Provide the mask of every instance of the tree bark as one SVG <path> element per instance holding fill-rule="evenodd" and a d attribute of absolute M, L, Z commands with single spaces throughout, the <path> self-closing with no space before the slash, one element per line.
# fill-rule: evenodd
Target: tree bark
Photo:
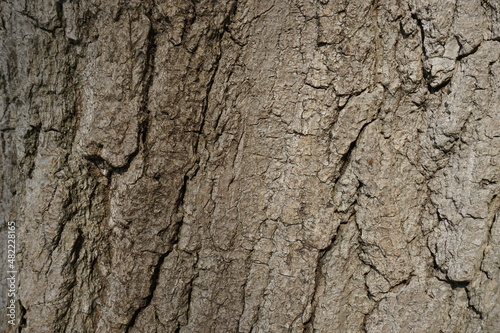
<path fill-rule="evenodd" d="M 0 331 L 29 333 L 239 332 L 500 332 L 500 227 L 499 223 L 500 133 L 500 11 L 496 0 L 286 0 L 172 1 L 150 0 L 45 0 L 41 1 L 5 0 L 0 2 L 0 118 L 2 281 L 7 277 L 7 221 L 17 222 L 17 325 L 9 325 L 3 313 Z M 2 283 L 2 308 L 7 307 L 7 286 Z"/>

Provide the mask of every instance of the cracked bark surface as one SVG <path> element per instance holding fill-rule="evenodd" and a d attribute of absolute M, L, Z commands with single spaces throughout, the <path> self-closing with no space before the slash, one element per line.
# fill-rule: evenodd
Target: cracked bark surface
<path fill-rule="evenodd" d="M 499 191 L 500 11 L 495 0 L 351 0 L 229 1 L 49 0 L 39 1 L 5 0 L 0 2 L 0 181 L 2 237 L 8 220 L 17 221 L 19 243 L 18 329 L 1 320 L 1 332 L 130 332 L 464 332 L 500 332 L 500 206 Z"/>

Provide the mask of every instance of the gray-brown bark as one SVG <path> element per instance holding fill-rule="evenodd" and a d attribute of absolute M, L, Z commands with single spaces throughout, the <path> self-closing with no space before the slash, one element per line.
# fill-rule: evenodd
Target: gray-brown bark
<path fill-rule="evenodd" d="M 0 1 L 0 132 L 2 240 L 6 240 L 6 221 L 17 221 L 19 245 L 18 321 L 23 333 L 64 332 L 447 332 L 500 332 L 499 136 L 500 14 L 496 0 L 334 0 L 128 1 L 124 0 Z M 2 316 L 0 331 L 15 332 Z M 2 264 L 7 256 L 2 242 Z"/>

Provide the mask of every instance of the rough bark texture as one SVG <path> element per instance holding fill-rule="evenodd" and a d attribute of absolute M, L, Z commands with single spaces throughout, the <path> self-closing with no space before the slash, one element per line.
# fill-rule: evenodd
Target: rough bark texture
<path fill-rule="evenodd" d="M 20 246 L 18 320 L 22 333 L 83 332 L 121 333 L 158 332 L 465 332 L 500 332 L 500 292 L 499 155 L 500 13 L 498 0 L 237 0 L 223 1 L 201 0 L 47 0 L 37 1 L 0 1 L 0 134 L 2 239 L 8 219 L 17 222 Z M 2 315 L 0 332 L 15 332 Z M 6 259 L 2 241 L 2 264 Z"/>

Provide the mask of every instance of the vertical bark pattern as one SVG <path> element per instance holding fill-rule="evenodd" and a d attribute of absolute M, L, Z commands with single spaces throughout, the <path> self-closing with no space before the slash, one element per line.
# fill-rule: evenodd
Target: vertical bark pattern
<path fill-rule="evenodd" d="M 500 13 L 496 0 L 301 0 L 273 1 L 49 0 L 39 1 L 8 0 L 0 2 L 0 181 L 2 237 L 8 220 L 18 221 L 20 246 L 18 332 L 98 332 L 107 333 L 172 332 L 498 332 L 500 319 L 500 209 L 499 189 Z M 1 332 L 16 331 L 2 319 Z"/>

